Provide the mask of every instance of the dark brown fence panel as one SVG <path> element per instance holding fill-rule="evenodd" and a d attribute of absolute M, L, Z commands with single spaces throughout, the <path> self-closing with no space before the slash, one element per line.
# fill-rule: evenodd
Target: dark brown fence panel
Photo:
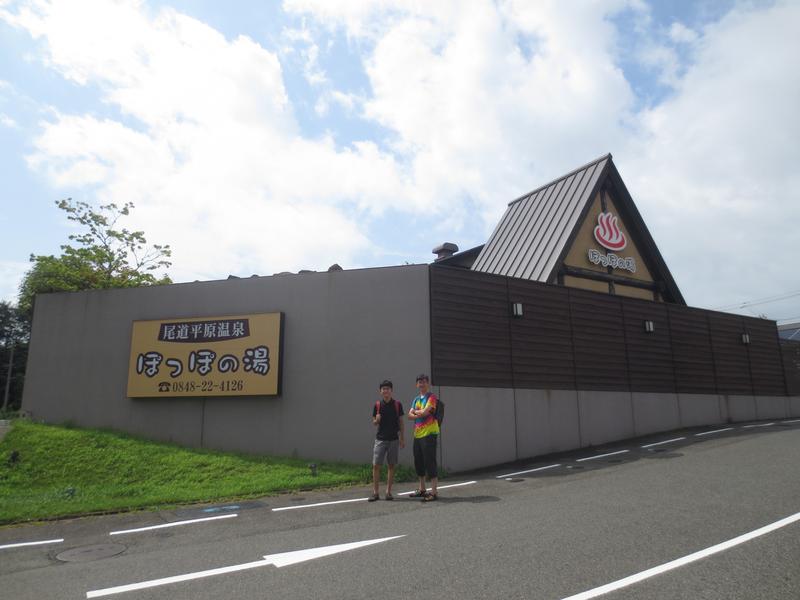
<path fill-rule="evenodd" d="M 710 327 L 718 394 L 731 394 L 752 395 L 753 391 L 750 373 L 750 367 L 746 345 L 742 341 L 742 335 L 744 331 L 743 318 L 738 315 L 708 312 L 708 319 Z"/>
<path fill-rule="evenodd" d="M 509 279 L 509 303 L 521 303 L 523 307 L 523 317 L 511 319 L 511 336 L 514 385 L 519 388 L 576 389 L 568 289 L 519 279 Z"/>
<path fill-rule="evenodd" d="M 713 353 L 711 345 L 706 311 L 675 305 L 668 305 L 668 311 L 675 369 L 676 388 L 679 393 L 716 393 L 716 384 L 714 372 Z"/>
<path fill-rule="evenodd" d="M 785 340 L 780 340 L 780 347 L 782 355 L 785 378 L 787 389 L 789 395 L 800 395 L 800 342 Z"/>
<path fill-rule="evenodd" d="M 575 358 L 576 386 L 578 390 L 629 390 L 628 367 L 624 335 L 624 325 L 620 298 L 581 290 L 569 289 L 570 308 Z"/>
<path fill-rule="evenodd" d="M 671 393 L 784 395 L 800 393 L 800 344 L 780 347 L 775 322 L 598 293 L 475 272 L 454 267 L 436 266 L 430 268 L 432 376 L 437 385 L 546 389 L 627 390 Z M 523 317 L 511 318 L 511 303 L 523 304 Z M 644 321 L 654 321 L 654 332 L 645 332 Z M 742 332 L 750 333 L 750 344 L 742 344 Z"/>
<path fill-rule="evenodd" d="M 747 347 L 750 363 L 754 391 L 755 395 L 783 395 L 787 393 L 783 365 L 776 323 L 772 321 L 748 317 L 743 317 L 744 327 L 749 334 L 750 343 Z"/>
<path fill-rule="evenodd" d="M 507 299 L 507 283 L 504 277 L 482 274 L 455 268 L 438 267 L 430 269 L 432 364 L 432 379 L 434 384 L 472 387 L 511 387 L 511 351 L 509 335 L 509 307 Z"/>
<path fill-rule="evenodd" d="M 672 393 L 676 391 L 676 387 L 668 318 L 666 305 L 649 301 L 629 299 L 622 300 L 631 389 L 635 391 Z M 645 329 L 645 321 L 653 321 L 654 330 L 648 333 Z"/>

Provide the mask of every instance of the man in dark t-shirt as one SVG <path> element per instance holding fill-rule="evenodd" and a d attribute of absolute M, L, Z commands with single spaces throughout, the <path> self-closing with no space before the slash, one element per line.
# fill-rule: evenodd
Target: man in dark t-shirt
<path fill-rule="evenodd" d="M 403 409 L 401 403 L 393 398 L 393 386 L 391 381 L 385 379 L 379 386 L 381 399 L 373 405 L 373 424 L 377 426 L 377 432 L 373 452 L 373 494 L 369 499 L 370 503 L 379 499 L 379 486 L 382 464 L 386 459 L 388 472 L 385 500 L 394 500 L 391 493 L 394 477 L 395 468 L 398 462 L 399 448 L 403 448 L 405 444 L 404 440 Z"/>

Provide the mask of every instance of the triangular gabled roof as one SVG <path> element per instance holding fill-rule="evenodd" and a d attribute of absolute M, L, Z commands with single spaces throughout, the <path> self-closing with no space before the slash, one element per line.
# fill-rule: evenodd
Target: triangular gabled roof
<path fill-rule="evenodd" d="M 684 300 L 618 172 L 613 162 L 611 154 L 607 154 L 509 203 L 508 208 L 471 268 L 481 272 L 551 283 L 555 283 L 563 268 L 564 259 L 572 246 L 579 228 L 584 222 L 594 199 L 603 188 L 613 190 L 618 209 L 632 236 L 636 240 L 645 261 L 666 300 L 674 303 L 685 304 Z"/>

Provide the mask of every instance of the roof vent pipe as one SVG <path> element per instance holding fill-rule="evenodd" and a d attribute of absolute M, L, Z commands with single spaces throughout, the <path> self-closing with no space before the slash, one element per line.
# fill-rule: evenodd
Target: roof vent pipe
<path fill-rule="evenodd" d="M 446 242 L 438 246 L 433 249 L 432 252 L 437 255 L 436 261 L 440 261 L 450 257 L 458 251 L 458 247 L 455 243 Z"/>

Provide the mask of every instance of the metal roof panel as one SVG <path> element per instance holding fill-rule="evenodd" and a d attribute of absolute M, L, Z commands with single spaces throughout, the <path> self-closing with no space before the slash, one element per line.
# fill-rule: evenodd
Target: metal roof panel
<path fill-rule="evenodd" d="M 554 264 L 570 236 L 578 218 L 587 202 L 610 155 L 605 155 L 509 203 L 508 209 L 471 269 L 488 273 L 546 281 Z"/>

